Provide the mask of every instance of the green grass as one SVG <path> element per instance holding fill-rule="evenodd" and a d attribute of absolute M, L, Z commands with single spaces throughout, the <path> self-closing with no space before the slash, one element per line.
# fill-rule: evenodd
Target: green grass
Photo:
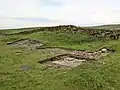
<path fill-rule="evenodd" d="M 106 25 L 94 26 L 90 28 L 98 29 L 102 29 L 115 30 L 120 30 L 120 24 L 112 24 L 108 25 Z"/>
<path fill-rule="evenodd" d="M 41 32 L 43 31 L 27 35 L 16 35 L 10 36 L 0 37 L 0 90 L 120 90 L 120 41 L 118 40 L 109 40 L 107 41 L 92 37 L 88 36 L 84 34 L 76 33 L 55 32 Z M 113 48 L 117 50 L 116 53 L 110 55 L 100 59 L 101 60 L 87 62 L 77 67 L 70 70 L 52 69 L 45 69 L 42 65 L 37 62 L 44 59 L 57 55 L 45 52 L 44 53 L 39 50 L 40 51 L 34 50 L 26 50 L 6 45 L 7 42 L 11 42 L 12 41 L 21 39 L 22 38 L 26 38 L 37 39 L 42 41 L 45 43 L 46 47 L 60 47 L 78 50 L 93 50 L 98 49 L 105 46 Z M 25 71 L 21 70 L 21 66 L 24 66 L 22 65 L 26 65 L 30 67 L 29 71 Z M 14 53 L 16 52 L 21 52 L 18 54 Z"/>
<path fill-rule="evenodd" d="M 23 31 L 27 31 L 25 30 L 20 30 L 22 29 L 18 30 L 0 30 L 0 33 L 5 34 L 9 34 L 18 33 Z"/>

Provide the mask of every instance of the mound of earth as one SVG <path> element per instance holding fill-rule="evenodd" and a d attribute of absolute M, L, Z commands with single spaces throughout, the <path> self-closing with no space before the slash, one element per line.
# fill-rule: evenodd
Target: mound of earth
<path fill-rule="evenodd" d="M 39 63 L 43 64 L 47 64 L 47 66 L 54 67 L 58 67 L 56 68 L 61 67 L 67 67 L 71 68 L 76 67 L 82 64 L 83 62 L 91 60 L 95 60 L 99 59 L 104 56 L 106 56 L 111 53 L 110 52 L 108 49 L 104 48 L 102 49 L 101 49 L 97 51 L 93 52 L 81 51 L 71 51 L 67 54 L 64 54 L 60 55 L 50 58 L 49 58 L 45 60 L 39 61 Z"/>
<path fill-rule="evenodd" d="M 12 45 L 13 46 L 25 48 L 32 49 L 38 49 L 43 47 L 44 45 L 41 41 L 37 40 L 33 40 L 28 38 L 26 39 L 22 39 L 9 43 L 6 44 L 8 45 Z"/>

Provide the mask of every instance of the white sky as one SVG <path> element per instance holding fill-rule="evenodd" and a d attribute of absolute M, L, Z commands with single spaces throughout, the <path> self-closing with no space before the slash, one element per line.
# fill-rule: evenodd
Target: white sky
<path fill-rule="evenodd" d="M 52 25 L 67 24 L 84 25 L 90 25 L 109 24 L 116 24 L 120 23 L 120 0 L 0 0 L 0 28 L 13 28 L 22 27 L 26 27 L 31 26 L 29 27 L 36 26 L 43 26 Z"/>

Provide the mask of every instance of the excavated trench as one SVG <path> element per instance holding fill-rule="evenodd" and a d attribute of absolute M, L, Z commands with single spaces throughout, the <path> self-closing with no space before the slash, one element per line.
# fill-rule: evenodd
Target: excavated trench
<path fill-rule="evenodd" d="M 102 57 L 109 55 L 111 53 L 115 52 L 115 50 L 111 49 L 110 49 L 105 48 L 101 49 L 97 51 L 93 52 L 81 51 L 70 51 L 69 53 L 60 55 L 50 58 L 40 61 L 38 62 L 41 64 L 43 64 L 49 67 L 56 67 L 54 68 L 67 67 L 72 68 L 76 67 L 80 65 L 84 62 L 91 60 L 96 60 L 101 58 Z"/>
<path fill-rule="evenodd" d="M 30 38 L 25 38 L 27 39 L 21 39 L 13 42 L 7 43 L 7 45 L 11 45 L 17 47 L 31 49 L 38 49 L 43 47 L 44 45 L 42 41 L 29 39 Z"/>

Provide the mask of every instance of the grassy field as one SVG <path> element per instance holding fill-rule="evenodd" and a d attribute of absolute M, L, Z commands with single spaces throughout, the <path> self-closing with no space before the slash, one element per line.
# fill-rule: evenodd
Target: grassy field
<path fill-rule="evenodd" d="M 16 35 L 4 36 L 0 37 L 0 90 L 120 90 L 120 41 L 118 40 L 109 40 L 99 39 L 85 34 L 66 32 L 61 32 L 53 31 L 55 32 L 45 31 L 40 31 L 31 34 L 21 35 Z M 23 48 L 19 48 L 8 45 L 6 43 L 21 39 L 25 39 L 24 38 L 36 39 L 44 42 L 46 48 L 47 47 L 51 47 L 64 48 L 78 50 L 88 50 L 93 51 L 100 48 L 104 47 L 108 47 L 112 48 L 116 50 L 116 52 L 100 59 L 95 61 L 88 61 L 77 67 L 69 70 L 55 69 L 50 69 L 52 68 L 45 69 L 42 65 L 37 62 L 44 59 L 58 55 L 55 53 L 44 52 L 41 50 L 27 50 Z M 28 70 L 22 70 L 23 65 L 24 66 L 28 66 Z M 6 31 L 6 33 L 11 33 L 14 31 Z M 16 31 L 14 32 L 18 32 L 20 31 Z M 61 52 L 61 54 L 63 53 L 65 52 Z"/>
<path fill-rule="evenodd" d="M 106 25 L 96 26 L 90 27 L 92 28 L 99 29 L 103 29 L 116 30 L 120 30 L 120 24 L 112 24 L 114 25 L 110 24 L 112 25 Z"/>

